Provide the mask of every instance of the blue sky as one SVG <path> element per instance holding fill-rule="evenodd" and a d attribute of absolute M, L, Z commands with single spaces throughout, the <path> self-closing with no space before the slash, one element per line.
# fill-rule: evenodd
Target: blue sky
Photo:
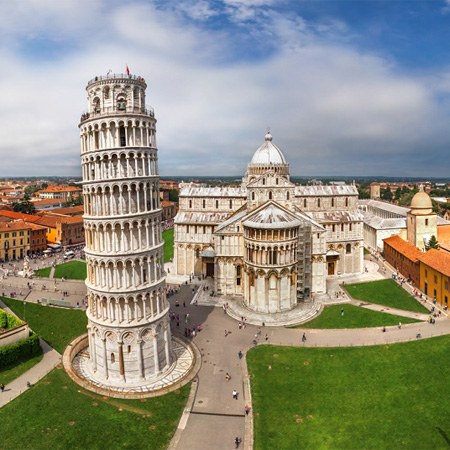
<path fill-rule="evenodd" d="M 1 3 L 0 52 L 3 68 L 0 74 L 3 106 L 0 110 L 0 121 L 2 134 L 0 176 L 80 175 L 78 122 L 81 112 L 87 109 L 85 87 L 88 80 L 109 70 L 120 72 L 128 65 L 133 73 L 144 76 L 148 82 L 147 103 L 155 108 L 158 120 L 157 131 L 161 175 L 242 175 L 256 148 L 262 143 L 266 128 L 270 127 L 276 144 L 280 147 L 291 165 L 291 174 L 300 176 L 317 175 L 370 175 L 436 177 L 449 176 L 450 114 L 450 0 L 405 1 L 171 0 L 23 0 Z"/>

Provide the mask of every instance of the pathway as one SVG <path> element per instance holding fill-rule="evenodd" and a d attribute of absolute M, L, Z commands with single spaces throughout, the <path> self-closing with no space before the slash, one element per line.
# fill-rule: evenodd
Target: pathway
<path fill-rule="evenodd" d="M 58 365 L 61 363 L 61 355 L 40 338 L 40 344 L 43 351 L 43 359 L 23 374 L 14 380 L 6 386 L 4 392 L 0 394 L 0 408 L 15 398 L 28 389 L 27 381 L 33 385 L 46 375 Z M 0 307 L 10 314 L 15 315 L 4 303 L 0 301 Z"/>

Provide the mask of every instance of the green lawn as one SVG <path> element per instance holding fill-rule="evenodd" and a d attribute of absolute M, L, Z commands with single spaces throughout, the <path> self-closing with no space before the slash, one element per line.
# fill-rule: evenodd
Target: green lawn
<path fill-rule="evenodd" d="M 189 384 L 180 390 L 161 397 L 139 400 L 122 400 L 103 397 L 84 390 L 71 381 L 63 369 L 57 368 L 38 383 L 15 400 L 0 409 L 0 419 L 2 434 L 0 446 L 1 450 L 29 449 L 38 450 L 57 449 L 86 450 L 116 450 L 165 449 L 175 431 L 189 393 Z"/>
<path fill-rule="evenodd" d="M 253 349 L 248 353 L 249 372 L 252 378 L 253 411 L 255 420 L 255 450 L 348 449 L 398 449 L 425 450 L 448 449 L 450 444 L 450 385 L 445 378 L 450 370 L 450 359 L 447 352 L 450 347 L 450 336 L 386 346 L 342 348 L 295 348 L 264 346 Z"/>
<path fill-rule="evenodd" d="M 33 303 L 26 303 L 24 308 L 24 302 L 4 297 L 0 297 L 1 300 L 18 316 L 29 324 L 32 330 L 46 341 L 61 354 L 62 354 L 66 346 L 76 337 L 86 332 L 87 318 L 85 312 L 80 310 L 72 310 L 47 306 L 38 305 Z"/>
<path fill-rule="evenodd" d="M 355 328 L 378 327 L 396 325 L 400 322 L 404 324 L 418 322 L 418 320 L 370 310 L 349 304 L 343 305 L 332 305 L 325 307 L 319 316 L 309 322 L 297 326 L 296 328 L 325 329 Z M 344 310 L 344 316 L 340 315 L 343 308 Z"/>
<path fill-rule="evenodd" d="M 66 279 L 81 280 L 85 280 L 87 276 L 86 265 L 85 261 L 79 261 L 76 260 L 72 261 L 57 265 L 55 269 L 54 278 L 60 278 L 64 277 Z"/>
<path fill-rule="evenodd" d="M 399 309 L 428 314 L 428 310 L 413 297 L 410 295 L 392 279 L 386 279 L 372 282 L 352 284 L 343 286 L 351 296 L 355 299 Z"/>
<path fill-rule="evenodd" d="M 173 228 L 165 230 L 162 234 L 162 237 L 164 241 L 164 262 L 168 262 L 169 261 L 173 258 L 174 254 L 174 228 Z"/>
<path fill-rule="evenodd" d="M 7 367 L 2 369 L 0 373 L 0 383 L 7 385 L 12 381 L 17 378 L 28 370 L 42 360 L 43 356 L 42 354 L 33 357 L 27 360 L 18 362 L 12 366 Z"/>
<path fill-rule="evenodd" d="M 39 269 L 34 272 L 36 276 L 40 277 L 44 277 L 48 278 L 50 276 L 51 268 L 52 267 L 48 267 L 40 269 Z"/>

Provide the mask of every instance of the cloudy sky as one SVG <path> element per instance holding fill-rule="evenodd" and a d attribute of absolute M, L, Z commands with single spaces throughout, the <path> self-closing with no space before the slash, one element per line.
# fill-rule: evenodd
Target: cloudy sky
<path fill-rule="evenodd" d="M 132 73 L 143 76 L 148 81 L 147 104 L 156 109 L 160 175 L 242 175 L 255 150 L 263 141 L 266 128 L 270 127 L 274 140 L 290 162 L 292 175 L 321 175 L 450 176 L 450 0 L 383 1 L 257 0 L 22 0 L 0 2 L 1 109 L 0 176 L 80 175 L 78 120 L 87 106 L 85 87 L 87 80 L 110 71 L 121 73 L 127 64 Z"/>

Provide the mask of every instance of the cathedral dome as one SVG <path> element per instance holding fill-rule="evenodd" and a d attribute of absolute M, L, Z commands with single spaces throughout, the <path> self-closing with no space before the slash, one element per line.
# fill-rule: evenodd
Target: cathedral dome
<path fill-rule="evenodd" d="M 250 163 L 252 165 L 259 165 L 282 164 L 286 164 L 286 161 L 281 151 L 277 146 L 272 143 L 272 136 L 269 131 L 265 136 L 265 142 L 258 148 L 254 154 Z"/>
<path fill-rule="evenodd" d="M 410 207 L 411 207 L 411 214 L 428 214 L 432 212 L 432 204 L 431 199 L 427 193 L 423 191 L 421 186 L 419 192 L 416 193 L 412 199 Z"/>

